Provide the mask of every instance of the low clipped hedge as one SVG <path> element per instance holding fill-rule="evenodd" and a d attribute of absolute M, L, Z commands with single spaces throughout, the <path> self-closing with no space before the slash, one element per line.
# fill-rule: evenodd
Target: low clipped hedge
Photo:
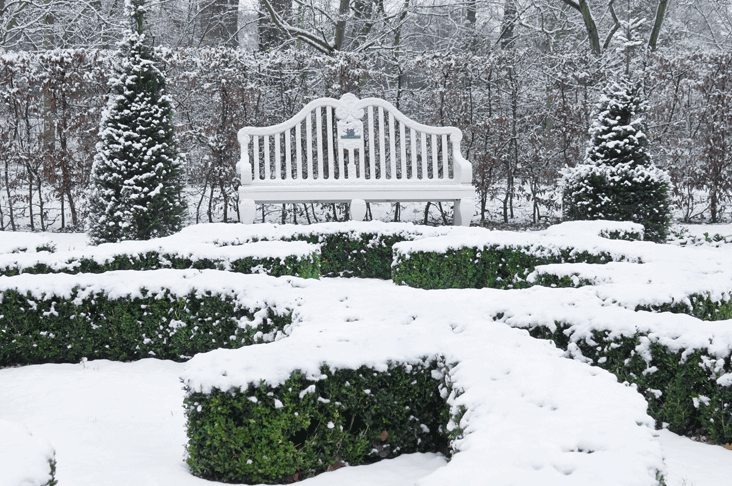
<path fill-rule="evenodd" d="M 474 288 L 519 289 L 533 286 L 526 278 L 537 266 L 552 263 L 580 262 L 601 264 L 613 261 L 613 257 L 607 253 L 592 254 L 588 252 L 577 252 L 570 248 L 555 249 L 535 248 L 527 246 L 508 246 L 492 245 L 485 247 L 465 247 L 457 249 L 448 249 L 444 252 L 412 252 L 407 254 L 397 251 L 392 266 L 392 277 L 395 283 L 423 289 Z"/>
<path fill-rule="evenodd" d="M 732 319 L 732 301 L 712 299 L 707 292 L 706 294 L 693 294 L 688 296 L 689 302 L 670 302 L 657 305 L 641 306 L 637 306 L 635 310 L 644 310 L 654 312 L 667 312 L 683 314 L 687 314 L 703 320 L 723 320 Z"/>
<path fill-rule="evenodd" d="M 591 336 L 573 340 L 573 327 L 566 323 L 556 322 L 554 327 L 536 325 L 528 329 L 532 337 L 550 340 L 573 357 L 608 370 L 617 376 L 619 381 L 633 384 L 649 403 L 648 412 L 656 421 L 657 427 L 667 427 L 673 432 L 687 436 L 704 435 L 717 444 L 732 443 L 732 377 L 728 380 L 722 376 L 732 371 L 731 352 L 722 358 L 713 357 L 707 349 L 688 349 L 681 351 L 674 351 L 659 343 L 657 338 L 639 332 L 632 336 L 610 336 L 609 331 L 594 331 Z"/>
<path fill-rule="evenodd" d="M 441 370 L 445 367 L 441 360 L 433 359 L 414 365 L 389 363 L 388 370 L 380 372 L 365 366 L 355 370 L 348 369 L 334 370 L 323 364 L 320 379 L 315 382 L 295 369 L 283 385 L 271 386 L 265 383 L 251 383 L 244 389 L 225 391 L 215 389 L 207 394 L 188 389 L 185 401 L 188 435 L 188 463 L 193 474 L 206 479 L 231 483 L 274 484 L 295 482 L 344 465 L 366 464 L 405 453 L 420 452 L 447 452 L 449 441 L 446 430 L 449 419 L 449 408 L 446 403 Z"/>
<path fill-rule="evenodd" d="M 723 320 L 732 319 L 732 301 L 727 294 L 723 293 L 721 299 L 714 298 L 708 293 L 695 293 L 687 296 L 686 301 L 672 301 L 660 304 L 646 305 L 639 305 L 635 307 L 634 311 L 667 312 L 690 315 L 703 320 Z M 573 288 L 585 286 L 591 286 L 595 284 L 592 279 L 588 279 L 577 273 L 570 275 L 558 275 L 545 270 L 534 273 L 531 280 L 537 285 L 555 288 Z"/>
<path fill-rule="evenodd" d="M 343 232 L 323 235 L 310 234 L 298 237 L 299 240 L 320 245 L 321 251 L 320 272 L 323 277 L 346 277 L 373 278 L 385 280 L 391 279 L 392 246 L 397 242 L 407 241 L 408 237 L 403 234 L 389 234 Z"/>
<path fill-rule="evenodd" d="M 606 229 L 600 231 L 599 236 L 603 238 L 615 240 L 634 241 L 644 241 L 644 231 L 625 229 Z"/>
<path fill-rule="evenodd" d="M 150 357 L 183 361 L 198 353 L 220 348 L 233 348 L 270 341 L 291 322 L 291 313 L 278 313 L 269 308 L 248 308 L 241 305 L 231 294 L 201 293 L 192 292 L 183 296 L 174 295 L 168 290 L 153 292 L 141 289 L 140 296 L 111 299 L 103 292 L 87 293 L 76 287 L 68 298 L 45 294 L 41 298 L 12 289 L 4 290 L 0 304 L 0 366 L 79 362 L 82 358 L 124 361 Z"/>
<path fill-rule="evenodd" d="M 197 259 L 173 253 L 154 251 L 148 251 L 143 253 L 127 254 L 119 254 L 101 263 L 92 258 L 67 259 L 63 264 L 51 266 L 45 263 L 38 263 L 29 267 L 21 267 L 16 264 L 10 264 L 0 267 L 0 275 L 11 276 L 22 274 L 38 274 L 67 273 L 71 274 L 86 273 L 100 274 L 108 271 L 123 270 L 189 269 L 208 269 L 223 270 L 246 274 L 263 273 L 273 276 L 293 275 L 303 278 L 320 278 L 320 257 L 316 251 L 304 258 L 296 256 L 288 256 L 283 259 L 274 257 L 249 257 L 234 259 L 206 258 Z"/>
<path fill-rule="evenodd" d="M 216 269 L 248 274 L 253 273 L 263 273 L 273 276 L 294 275 L 302 278 L 337 277 L 349 277 L 391 279 L 392 245 L 413 238 L 419 233 L 390 233 L 343 231 L 320 234 L 316 232 L 298 233 L 278 241 L 302 241 L 320 246 L 320 252 L 314 252 L 306 258 L 291 256 L 284 258 L 256 258 L 250 257 L 238 259 L 203 258 L 195 259 L 175 252 L 155 251 L 127 254 L 119 254 L 100 262 L 92 258 L 74 258 L 53 266 L 43 263 L 21 268 L 15 264 L 0 266 L 0 275 L 13 276 L 23 273 L 34 274 L 65 273 L 101 273 L 118 270 L 193 269 Z M 254 238 L 245 242 L 225 243 L 228 247 L 265 240 Z"/>

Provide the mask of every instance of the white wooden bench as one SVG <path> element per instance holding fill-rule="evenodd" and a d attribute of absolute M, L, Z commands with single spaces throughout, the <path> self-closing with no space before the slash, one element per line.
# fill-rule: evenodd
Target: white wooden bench
<path fill-rule="evenodd" d="M 375 98 L 359 99 L 352 94 L 345 94 L 339 99 L 323 98 L 312 101 L 289 121 L 270 127 L 244 127 L 237 133 L 241 147 L 241 159 L 237 164 L 237 171 L 241 176 L 239 195 L 240 216 L 243 223 L 253 223 L 256 204 L 317 202 L 350 203 L 351 220 L 363 220 L 366 212 L 366 202 L 454 202 L 454 224 L 468 226 L 473 215 L 475 204 L 475 191 L 472 185 L 472 165 L 460 153 L 461 130 L 451 127 L 430 127 L 413 121 L 401 113 L 391 103 Z"/>

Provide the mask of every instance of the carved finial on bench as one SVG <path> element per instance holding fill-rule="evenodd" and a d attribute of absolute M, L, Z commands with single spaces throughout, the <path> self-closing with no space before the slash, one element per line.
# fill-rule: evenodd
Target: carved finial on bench
<path fill-rule="evenodd" d="M 339 99 L 339 105 L 336 109 L 336 116 L 339 120 L 348 118 L 359 119 L 363 118 L 364 114 L 364 108 L 356 108 L 355 104 L 360 101 L 356 96 L 351 93 L 346 93 Z"/>

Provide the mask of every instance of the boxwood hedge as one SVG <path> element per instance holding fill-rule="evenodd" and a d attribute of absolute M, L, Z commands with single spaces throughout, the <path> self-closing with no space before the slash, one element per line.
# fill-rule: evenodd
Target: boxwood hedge
<path fill-rule="evenodd" d="M 721 320 L 732 319 L 732 299 L 729 292 L 720 293 L 720 297 L 714 297 L 707 292 L 689 294 L 685 300 L 671 300 L 667 302 L 657 304 L 639 305 L 633 309 L 637 311 L 666 312 L 691 315 L 703 320 Z M 582 277 L 580 273 L 568 275 L 558 275 L 551 272 L 551 267 L 533 273 L 531 280 L 533 284 L 555 288 L 570 288 L 595 285 L 594 280 Z"/>
<path fill-rule="evenodd" d="M 386 280 L 391 279 L 392 248 L 395 243 L 407 240 L 408 236 L 404 234 L 388 234 L 343 232 L 323 235 L 313 234 L 299 237 L 304 241 L 319 244 L 321 249 L 321 264 L 320 269 L 321 275 L 328 277 L 347 277 L 374 278 Z"/>
<path fill-rule="evenodd" d="M 243 307 L 231 294 L 200 293 L 192 292 L 184 296 L 173 295 L 168 289 L 155 294 L 142 288 L 141 297 L 111 298 L 103 292 L 86 293 L 75 287 L 68 298 L 45 294 L 41 298 L 12 289 L 4 290 L 0 304 L 0 366 L 78 362 L 83 358 L 125 361 L 150 357 L 183 361 L 198 353 L 220 348 L 235 348 L 256 343 L 271 341 L 291 322 L 291 312 L 279 313 L 268 307 L 256 308 Z"/>
<path fill-rule="evenodd" d="M 93 258 L 71 258 L 55 265 L 40 262 L 32 266 L 24 267 L 11 263 L 0 267 L 0 275 L 13 276 L 25 273 L 34 274 L 67 273 L 71 274 L 86 273 L 100 274 L 108 271 L 123 270 L 152 270 L 169 268 L 174 269 L 208 269 L 225 270 L 244 274 L 263 273 L 274 276 L 292 275 L 304 278 L 320 278 L 320 256 L 316 250 L 304 258 L 294 255 L 288 256 L 283 259 L 275 257 L 247 257 L 234 259 L 210 258 L 193 258 L 189 255 L 160 251 L 148 251 L 143 253 L 119 254 L 100 262 Z"/>
<path fill-rule="evenodd" d="M 483 288 L 487 287 L 501 289 L 526 288 L 534 285 L 525 279 L 539 265 L 569 262 L 606 263 L 614 260 L 611 254 L 602 252 L 595 254 L 587 252 L 577 252 L 572 248 L 548 248 L 525 246 L 509 246 L 492 245 L 484 247 L 472 247 L 468 246 L 457 249 L 448 249 L 444 252 L 426 252 L 421 251 L 406 253 L 396 250 L 392 267 L 392 277 L 395 283 L 423 289 L 468 288 Z"/>
<path fill-rule="evenodd" d="M 572 325 L 557 321 L 553 327 L 536 325 L 527 329 L 533 337 L 550 340 L 573 357 L 603 368 L 615 374 L 619 381 L 633 384 L 649 403 L 648 412 L 656 421 L 658 427 L 667 427 L 675 433 L 690 436 L 702 435 L 718 444 L 732 443 L 732 385 L 722 376 L 732 372 L 731 351 L 724 357 L 713 356 L 707 349 L 687 349 L 675 351 L 661 344 L 657 337 L 639 332 L 632 336 L 610 336 L 609 331 L 595 330 L 591 336 L 574 339 Z"/>
<path fill-rule="evenodd" d="M 207 394 L 188 389 L 185 400 L 188 434 L 188 463 L 193 474 L 207 479 L 231 483 L 272 484 L 293 482 L 345 465 L 365 464 L 404 453 L 435 451 L 447 453 L 449 441 L 446 428 L 450 419 L 442 371 L 444 365 L 441 359 L 426 359 L 416 364 L 389 363 L 387 371 L 377 371 L 366 366 L 355 369 L 332 369 L 326 365 L 322 366 L 320 380 L 307 379 L 299 370 L 294 370 L 285 383 L 274 387 L 264 383 L 251 383 L 245 388 L 225 391 L 216 389 Z"/>

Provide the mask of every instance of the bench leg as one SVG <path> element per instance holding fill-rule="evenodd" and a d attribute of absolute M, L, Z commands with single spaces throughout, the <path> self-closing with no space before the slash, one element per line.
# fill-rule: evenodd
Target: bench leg
<path fill-rule="evenodd" d="M 364 200 L 360 199 L 353 199 L 350 204 L 350 219 L 354 221 L 363 221 L 366 213 L 366 204 Z"/>
<path fill-rule="evenodd" d="M 454 204 L 454 217 L 453 226 L 469 226 L 475 210 L 475 201 L 472 199 L 464 199 L 460 200 L 456 200 Z"/>
<path fill-rule="evenodd" d="M 256 205 L 254 200 L 248 199 L 240 199 L 239 204 L 239 210 L 241 222 L 245 224 L 252 224 L 254 220 L 256 211 Z"/>

